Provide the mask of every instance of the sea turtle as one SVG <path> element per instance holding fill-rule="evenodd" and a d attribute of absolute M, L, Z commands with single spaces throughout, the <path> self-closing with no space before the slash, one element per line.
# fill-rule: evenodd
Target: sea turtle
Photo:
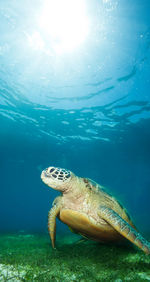
<path fill-rule="evenodd" d="M 126 211 L 115 198 L 110 195 L 98 184 L 90 179 L 76 176 L 75 174 L 68 170 L 56 167 L 50 167 L 42 171 L 41 177 L 42 181 L 50 187 L 63 193 L 62 195 L 55 198 L 53 205 L 48 215 L 48 228 L 53 248 L 55 247 L 56 219 L 57 216 L 61 221 L 69 226 L 71 230 L 89 239 L 101 242 L 117 241 L 124 237 L 143 250 L 145 253 L 150 254 L 150 243 L 143 238 L 137 231 Z"/>

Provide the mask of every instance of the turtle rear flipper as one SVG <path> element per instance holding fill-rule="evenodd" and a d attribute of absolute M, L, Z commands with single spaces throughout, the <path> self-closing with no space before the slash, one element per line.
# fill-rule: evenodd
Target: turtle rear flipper
<path fill-rule="evenodd" d="M 143 236 L 139 233 L 132 227 L 122 218 L 113 210 L 104 206 L 100 206 L 98 214 L 102 218 L 108 223 L 117 231 L 123 236 L 141 249 L 147 254 L 150 254 L 150 243 L 142 237 Z"/>

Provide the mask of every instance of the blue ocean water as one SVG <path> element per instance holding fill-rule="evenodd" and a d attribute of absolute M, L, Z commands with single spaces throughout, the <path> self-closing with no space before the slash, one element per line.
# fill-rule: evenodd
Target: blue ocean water
<path fill-rule="evenodd" d="M 144 0 L 100 0 L 85 0 L 89 30 L 85 40 L 78 46 L 72 50 L 63 50 L 62 41 L 46 33 L 39 25 L 38 21 L 44 1 L 36 0 L 25 1 L 9 0 L 1 0 L 0 5 L 0 178 L 1 182 L 0 189 L 0 232 L 12 231 L 39 232 L 47 232 L 47 215 L 54 199 L 60 193 L 47 187 L 41 182 L 40 175 L 43 169 L 52 165 L 67 168 L 82 177 L 88 177 L 107 187 L 115 197 L 119 199 L 127 209 L 138 229 L 147 237 L 150 232 L 150 207 L 149 203 L 150 193 L 150 16 L 150 0 Z M 58 232 L 65 232 L 68 228 L 62 224 L 58 223 Z"/>

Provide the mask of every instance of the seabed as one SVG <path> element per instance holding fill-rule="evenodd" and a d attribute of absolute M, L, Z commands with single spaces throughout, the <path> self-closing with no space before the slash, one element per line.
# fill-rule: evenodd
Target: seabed
<path fill-rule="evenodd" d="M 73 234 L 65 236 L 57 236 L 56 249 L 52 249 L 48 235 L 30 234 L 17 234 L 0 234 L 0 281 L 42 281 L 55 281 L 68 282 L 73 281 L 82 282 L 86 281 L 90 282 L 101 281 L 111 281 L 115 282 L 128 281 L 150 281 L 150 256 L 145 255 L 143 252 L 135 248 L 130 245 L 124 246 L 104 245 L 90 241 L 79 241 L 79 237 Z"/>

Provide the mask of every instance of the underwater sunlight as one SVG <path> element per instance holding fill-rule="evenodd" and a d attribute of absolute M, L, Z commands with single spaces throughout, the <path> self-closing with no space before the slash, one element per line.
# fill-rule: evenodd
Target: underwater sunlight
<path fill-rule="evenodd" d="M 85 0 L 62 0 L 64 1 L 58 0 L 47 0 L 43 2 L 43 6 L 44 6 L 41 10 L 41 14 L 38 19 L 38 24 L 41 29 L 42 36 L 46 37 L 48 41 L 47 44 L 52 45 L 55 52 L 60 53 L 72 51 L 83 43 L 86 38 L 88 33 L 89 25 L 88 21 L 88 17 L 86 13 L 86 4 Z"/>

